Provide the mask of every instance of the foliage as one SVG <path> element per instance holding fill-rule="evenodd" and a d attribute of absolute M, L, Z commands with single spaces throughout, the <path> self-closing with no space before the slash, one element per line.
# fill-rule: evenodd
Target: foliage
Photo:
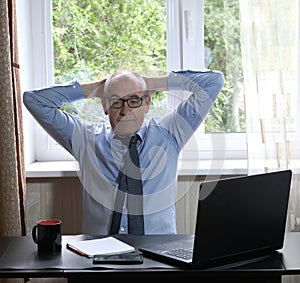
<path fill-rule="evenodd" d="M 245 122 L 243 103 L 243 95 L 241 91 L 242 71 L 239 14 L 239 0 L 206 0 L 204 8 L 205 21 L 204 30 L 205 37 L 204 40 L 205 46 L 210 49 L 213 55 L 211 64 L 209 66 L 210 69 L 216 69 L 223 72 L 225 79 L 224 87 L 213 107 L 206 119 L 206 131 L 213 132 L 237 132 L 245 130 Z"/>
<path fill-rule="evenodd" d="M 53 27 L 55 58 L 55 74 L 56 82 L 64 81 L 71 78 L 91 80 L 103 77 L 109 75 L 118 69 L 129 69 L 141 72 L 160 72 L 166 69 L 166 5 L 165 0 L 148 1 L 140 0 L 88 0 L 71 0 L 67 1 L 61 0 L 53 0 Z"/>
<path fill-rule="evenodd" d="M 68 1 L 60 0 L 53 0 L 53 26 L 55 69 L 55 82 L 59 83 L 75 79 L 79 81 L 91 81 L 102 78 L 113 73 L 118 69 L 128 69 L 148 75 L 162 73 L 166 68 L 166 0 L 147 1 L 141 0 L 92 0 L 86 1 L 72 0 Z M 101 109 L 100 100 L 71 103 L 63 106 L 64 110 L 77 115 L 87 121 L 107 120 Z M 165 99 L 165 95 L 156 95 L 152 102 L 156 104 Z"/>

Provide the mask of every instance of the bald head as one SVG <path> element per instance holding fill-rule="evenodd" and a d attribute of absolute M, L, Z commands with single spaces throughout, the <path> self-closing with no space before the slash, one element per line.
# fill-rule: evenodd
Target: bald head
<path fill-rule="evenodd" d="M 123 94 L 128 94 L 141 91 L 144 92 L 147 90 L 147 86 L 145 81 L 142 76 L 134 72 L 133 72 L 125 70 L 121 71 L 118 71 L 108 78 L 105 83 L 103 92 L 104 96 L 104 97 L 108 98 L 115 93 L 112 93 L 113 89 L 118 88 L 122 88 L 123 92 Z"/>

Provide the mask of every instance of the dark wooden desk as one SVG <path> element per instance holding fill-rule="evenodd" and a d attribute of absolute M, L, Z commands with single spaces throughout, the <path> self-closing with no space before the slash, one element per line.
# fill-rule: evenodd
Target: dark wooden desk
<path fill-rule="evenodd" d="M 149 258 L 144 258 L 144 264 L 124 265 L 93 264 L 92 259 L 82 257 L 66 249 L 65 245 L 68 239 L 76 237 L 79 239 L 85 239 L 89 237 L 83 235 L 75 236 L 63 236 L 63 246 L 61 254 L 50 257 L 38 257 L 37 250 L 36 244 L 32 241 L 31 236 L 21 237 L 2 237 L 0 240 L 0 277 L 4 278 L 57 277 L 67 277 L 69 282 L 91 282 L 98 279 L 105 280 L 123 279 L 131 280 L 132 283 L 140 281 L 142 279 L 191 279 L 196 277 L 200 282 L 251 282 L 280 283 L 283 275 L 294 274 L 300 274 L 300 233 L 287 233 L 284 248 L 275 255 L 260 261 L 237 267 L 229 267 L 225 268 L 188 270 L 180 268 L 156 261 Z M 154 237 L 170 237 L 168 236 L 148 236 L 118 235 L 120 239 L 138 248 L 143 243 L 158 240 Z"/>
<path fill-rule="evenodd" d="M 284 274 L 287 275 L 300 275 L 300 232 L 293 232 L 289 233 L 286 233 L 285 238 L 285 243 L 283 249 L 279 251 L 282 253 L 282 262 L 285 268 L 285 270 Z"/>

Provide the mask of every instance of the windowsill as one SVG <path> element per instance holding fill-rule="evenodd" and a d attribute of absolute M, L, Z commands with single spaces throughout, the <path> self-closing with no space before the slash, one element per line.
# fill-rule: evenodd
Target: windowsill
<path fill-rule="evenodd" d="M 197 175 L 240 175 L 247 174 L 247 161 L 242 159 L 236 160 L 214 161 L 212 165 L 211 160 L 194 161 L 185 161 L 184 164 L 180 162 L 178 173 L 179 176 Z M 26 178 L 38 178 L 61 177 L 76 177 L 79 170 L 79 164 L 75 161 L 51 161 L 47 162 L 34 162 L 26 166 Z"/>
<path fill-rule="evenodd" d="M 76 177 L 79 169 L 78 163 L 75 161 L 51 161 L 47 162 L 34 162 L 26 166 L 26 177 L 29 178 L 63 177 Z"/>

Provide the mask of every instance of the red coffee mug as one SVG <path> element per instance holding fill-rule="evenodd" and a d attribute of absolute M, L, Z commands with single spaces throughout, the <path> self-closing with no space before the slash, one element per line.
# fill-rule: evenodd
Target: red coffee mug
<path fill-rule="evenodd" d="M 32 229 L 32 235 L 33 241 L 37 244 L 38 248 L 38 253 L 41 254 L 55 254 L 60 252 L 61 250 L 62 243 L 61 242 L 61 224 L 62 224 L 61 220 L 55 219 L 44 219 L 46 220 L 41 220 L 37 222 L 37 223 Z"/>

